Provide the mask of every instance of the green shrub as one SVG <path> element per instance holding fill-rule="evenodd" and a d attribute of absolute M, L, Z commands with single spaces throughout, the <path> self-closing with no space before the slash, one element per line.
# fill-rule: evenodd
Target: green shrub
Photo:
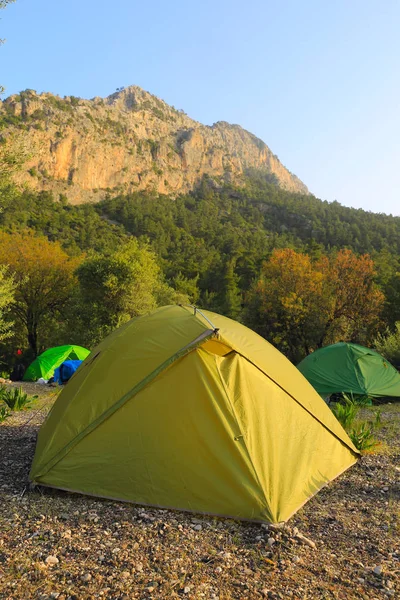
<path fill-rule="evenodd" d="M 352 393 L 348 394 L 343 393 L 341 399 L 332 406 L 332 412 L 347 432 L 355 447 L 360 451 L 365 451 L 370 449 L 375 446 L 377 442 L 374 437 L 374 429 L 379 427 L 381 422 L 381 416 L 379 410 L 375 412 L 375 421 L 369 424 L 365 422 L 361 422 L 353 426 L 355 420 L 360 409 L 371 404 L 371 399 L 368 395 L 360 396 L 354 396 Z"/>
<path fill-rule="evenodd" d="M 64 99 L 59 98 L 54 96 L 50 96 L 46 98 L 46 103 L 56 109 L 66 112 L 73 112 L 73 107 L 70 102 Z"/>
<path fill-rule="evenodd" d="M 332 407 L 332 411 L 335 416 L 342 425 L 344 429 L 348 430 L 352 425 L 357 415 L 359 408 L 351 399 L 344 395 L 343 402 L 339 402 L 335 403 Z"/>
<path fill-rule="evenodd" d="M 374 341 L 374 345 L 375 349 L 391 363 L 396 366 L 400 366 L 400 322 L 397 322 L 395 326 L 395 330 L 394 332 L 387 328 L 384 334 L 378 334 L 377 338 Z"/>
<path fill-rule="evenodd" d="M 349 432 L 349 436 L 353 443 L 356 448 L 360 451 L 365 451 L 370 449 L 374 447 L 377 443 L 374 437 L 373 427 L 368 427 L 367 423 L 363 422 Z"/>
<path fill-rule="evenodd" d="M 370 396 L 366 395 L 355 395 L 351 392 L 347 394 L 343 392 L 341 395 L 342 399 L 343 399 L 347 402 L 349 402 L 360 408 L 373 405 L 372 404 L 372 399 Z"/>
<path fill-rule="evenodd" d="M 32 113 L 31 118 L 34 120 L 43 120 L 46 118 L 46 114 L 44 110 L 42 109 L 37 109 Z"/>
<path fill-rule="evenodd" d="M 0 389 L 0 398 L 7 406 L 10 410 L 15 411 L 27 410 L 31 407 L 33 400 L 37 398 L 37 396 L 29 397 L 21 388 L 8 388 L 3 385 Z"/>
<path fill-rule="evenodd" d="M 1 406 L 0 407 L 0 423 L 4 422 L 10 415 L 11 413 L 9 408 L 5 405 Z"/>

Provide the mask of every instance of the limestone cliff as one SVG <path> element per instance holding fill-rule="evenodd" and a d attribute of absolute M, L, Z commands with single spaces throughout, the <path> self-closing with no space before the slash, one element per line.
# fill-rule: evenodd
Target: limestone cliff
<path fill-rule="evenodd" d="M 216 180 L 239 183 L 242 176 L 254 168 L 269 175 L 282 188 L 295 192 L 308 193 L 306 186 L 283 166 L 278 159 L 262 141 L 239 126 L 221 122 L 205 126 L 191 119 L 185 114 L 138 87 L 133 86 L 116 92 L 105 99 L 97 98 L 86 100 L 74 97 L 61 98 L 48 93 L 39 94 L 29 90 L 8 98 L 0 104 L 1 136 L 23 143 L 27 158 L 23 168 L 17 177 L 19 183 L 28 184 L 36 189 L 48 189 L 64 194 L 74 203 L 100 200 L 108 190 L 127 192 L 148 189 L 171 195 L 194 189 L 205 174 Z"/>

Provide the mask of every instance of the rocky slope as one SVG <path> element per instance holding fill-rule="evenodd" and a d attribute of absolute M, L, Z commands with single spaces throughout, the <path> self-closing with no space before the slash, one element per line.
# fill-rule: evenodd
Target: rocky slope
<path fill-rule="evenodd" d="M 27 159 L 17 177 L 17 181 L 37 189 L 49 189 L 66 195 L 71 202 L 98 201 L 110 190 L 126 193 L 149 188 L 168 195 L 193 190 L 205 174 L 216 180 L 238 183 L 243 175 L 253 169 L 263 172 L 284 189 L 295 192 L 308 193 L 306 186 L 283 166 L 278 159 L 262 141 L 237 125 L 219 122 L 211 126 L 205 126 L 191 119 L 185 114 L 138 87 L 133 86 L 116 92 L 105 99 L 97 98 L 86 100 L 74 97 L 61 98 L 48 93 L 39 94 L 29 90 L 8 98 L 0 104 L 0 122 L 2 137 L 23 148 Z"/>

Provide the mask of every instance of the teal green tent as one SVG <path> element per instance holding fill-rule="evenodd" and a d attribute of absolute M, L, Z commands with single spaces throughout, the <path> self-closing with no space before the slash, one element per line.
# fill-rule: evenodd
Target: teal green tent
<path fill-rule="evenodd" d="M 66 345 L 50 348 L 37 357 L 31 364 L 26 371 L 24 375 L 24 381 L 37 381 L 39 378 L 50 379 L 54 374 L 55 369 L 61 365 L 65 360 L 84 360 L 90 353 L 90 351 L 82 347 L 75 345 Z"/>
<path fill-rule="evenodd" d="M 400 397 L 400 374 L 385 358 L 375 351 L 356 344 L 348 343 L 338 343 L 320 349 L 307 356 L 297 367 L 321 396 L 325 397 L 331 394 L 341 392 L 365 395 L 373 397 Z"/>

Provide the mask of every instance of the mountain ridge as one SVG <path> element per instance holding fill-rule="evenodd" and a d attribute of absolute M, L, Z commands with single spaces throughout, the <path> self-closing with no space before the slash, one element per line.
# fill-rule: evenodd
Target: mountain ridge
<path fill-rule="evenodd" d="M 203 125 L 138 86 L 131 86 L 117 91 L 105 98 L 96 97 L 89 100 L 69 96 L 62 98 L 46 92 L 39 94 L 30 89 L 2 100 L 0 107 L 0 123 L 3 137 L 23 146 L 27 159 L 15 179 L 17 183 L 39 190 L 49 190 L 66 195 L 72 203 L 100 201 L 110 191 L 125 193 L 144 190 L 174 195 L 194 190 L 206 175 L 217 183 L 240 183 L 249 171 L 255 170 L 283 189 L 308 195 L 308 188 L 283 165 L 264 142 L 238 125 L 220 121 L 210 125 Z"/>

